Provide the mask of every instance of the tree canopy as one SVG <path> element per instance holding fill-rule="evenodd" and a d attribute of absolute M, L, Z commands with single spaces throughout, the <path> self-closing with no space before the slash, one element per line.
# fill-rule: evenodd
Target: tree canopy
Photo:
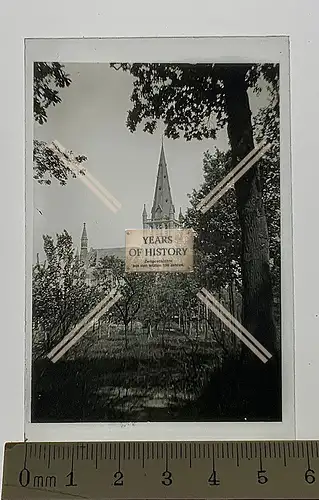
<path fill-rule="evenodd" d="M 184 219 L 184 226 L 193 228 L 196 234 L 195 241 L 199 279 L 202 285 L 217 291 L 233 282 L 237 283 L 237 288 L 241 289 L 240 266 L 240 227 L 236 207 L 236 202 L 234 190 L 230 190 L 219 200 L 217 205 L 210 211 L 204 214 L 196 209 L 197 203 L 205 196 L 223 179 L 229 169 L 230 152 L 225 153 L 217 149 L 213 152 L 206 150 L 203 160 L 203 172 L 204 180 L 203 184 L 189 195 L 191 207 L 187 209 Z"/>
<path fill-rule="evenodd" d="M 66 230 L 62 233 L 56 235 L 56 241 L 49 235 L 43 235 L 45 258 L 43 263 L 38 262 L 33 268 L 32 298 L 33 320 L 35 331 L 39 330 L 44 337 L 42 342 L 47 352 L 56 343 L 67 333 L 69 329 L 82 319 L 97 302 L 99 295 L 98 291 L 86 283 L 86 272 L 78 257 L 75 253 L 71 236 Z"/>
<path fill-rule="evenodd" d="M 62 101 L 59 95 L 59 89 L 69 87 L 71 83 L 71 77 L 67 74 L 63 65 L 57 62 L 50 63 L 44 62 L 38 62 L 34 64 L 34 78 L 33 82 L 34 86 L 33 100 L 34 120 L 40 124 L 47 122 L 47 108 L 52 105 L 54 106 Z"/>
<path fill-rule="evenodd" d="M 141 123 L 144 131 L 151 133 L 155 131 L 158 120 L 162 120 L 165 126 L 165 135 L 170 138 L 176 139 L 183 135 L 186 140 L 210 138 L 215 138 L 217 130 L 224 127 L 227 123 L 227 116 L 224 79 L 230 70 L 234 69 L 244 75 L 247 87 L 253 88 L 257 93 L 260 89 L 259 81 L 262 76 L 271 88 L 277 88 L 279 79 L 279 65 L 268 64 L 261 65 L 249 64 L 184 64 L 112 63 L 111 65 L 114 69 L 128 71 L 134 78 L 131 99 L 133 106 L 128 112 L 127 125 L 130 131 L 134 132 Z"/>
<path fill-rule="evenodd" d="M 33 111 L 34 121 L 42 125 L 48 121 L 47 110 L 50 106 L 55 106 L 62 101 L 58 90 L 71 86 L 71 76 L 66 73 L 64 65 L 57 62 L 50 63 L 44 62 L 36 62 L 34 66 L 33 91 Z M 52 179 L 56 179 L 61 185 L 65 185 L 70 177 L 77 177 L 71 170 L 50 148 L 46 142 L 38 140 L 34 140 L 33 147 L 33 157 L 34 179 L 40 184 L 51 185 Z M 78 155 L 74 158 L 80 163 L 84 162 L 88 159 L 83 155 Z"/>
<path fill-rule="evenodd" d="M 115 305 L 112 315 L 118 318 L 123 322 L 125 333 L 125 340 L 127 346 L 127 330 L 129 323 L 135 319 L 140 311 L 143 301 L 146 297 L 149 290 L 149 277 L 145 274 L 129 274 L 125 273 L 125 262 L 121 259 L 115 256 L 106 256 L 98 263 L 93 273 L 96 285 L 102 292 L 108 292 L 115 286 L 121 293 L 122 297 Z"/>

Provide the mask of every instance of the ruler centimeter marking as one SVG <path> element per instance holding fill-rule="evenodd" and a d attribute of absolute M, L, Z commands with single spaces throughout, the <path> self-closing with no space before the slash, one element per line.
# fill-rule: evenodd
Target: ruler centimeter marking
<path fill-rule="evenodd" d="M 319 449 L 317 441 L 255 441 L 216 442 L 106 442 L 60 443 L 10 443 L 6 445 L 4 467 L 2 500 L 43 500 L 66 499 L 70 497 L 92 500 L 125 499 L 208 499 L 304 499 L 319 498 Z"/>
<path fill-rule="evenodd" d="M 110 451 L 108 454 L 109 459 L 113 458 L 115 460 L 119 453 L 126 460 L 135 459 L 136 457 L 130 454 L 134 454 L 135 446 L 138 446 L 139 451 L 142 444 L 144 457 L 150 459 L 149 453 L 145 454 L 145 444 L 149 447 L 149 443 L 97 443 L 65 443 L 61 444 L 43 443 L 12 443 L 12 446 L 24 446 L 25 460 L 33 456 L 41 460 L 52 455 L 53 460 L 60 459 L 65 460 L 65 458 L 69 459 L 70 455 L 70 450 L 74 451 L 76 448 L 76 458 L 79 459 L 79 447 L 81 450 L 82 455 L 81 459 L 92 460 L 96 455 L 95 451 L 104 446 L 104 459 L 107 458 L 107 445 L 112 452 L 112 457 Z M 224 447 L 227 446 L 227 458 L 230 458 L 229 449 L 234 443 L 194 443 L 195 448 L 193 452 L 194 458 L 201 458 L 209 455 L 211 448 L 216 446 L 217 456 L 224 453 Z M 170 459 L 187 458 L 188 454 L 192 455 L 192 443 L 165 443 L 165 450 L 170 449 Z M 156 443 L 152 442 L 151 446 L 157 450 L 156 457 L 153 450 L 151 459 L 157 459 L 165 457 L 163 451 L 159 453 L 159 449 L 164 450 L 164 442 Z M 252 450 L 252 443 L 240 443 L 241 451 L 239 454 L 242 458 L 252 458 L 252 452 L 248 452 L 248 445 Z M 270 446 L 272 443 L 262 443 L 261 445 L 265 447 Z M 313 443 L 310 443 L 313 456 Z M 99 454 L 102 459 L 102 450 Z M 265 451 L 265 457 L 267 457 L 267 451 Z M 184 446 L 184 456 L 182 446 Z M 318 458 L 318 448 L 316 455 Z M 165 455 L 169 455 L 166 450 Z M 308 443 L 306 448 L 309 450 Z M 86 457 L 83 455 L 85 450 Z M 289 449 L 290 443 L 287 443 Z M 222 451 L 219 450 L 222 445 Z M 245 446 L 246 452 L 243 451 Z M 304 446 L 303 442 L 300 446 Z M 178 448 L 180 451 L 178 455 Z M 231 456 L 233 459 L 233 452 Z"/>

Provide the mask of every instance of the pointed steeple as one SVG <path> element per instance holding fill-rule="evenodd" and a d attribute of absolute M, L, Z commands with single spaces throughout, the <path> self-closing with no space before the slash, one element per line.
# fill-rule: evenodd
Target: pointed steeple
<path fill-rule="evenodd" d="M 144 203 L 144 206 L 142 214 L 142 222 L 143 228 L 146 228 L 147 219 L 147 215 L 146 206 Z"/>
<path fill-rule="evenodd" d="M 88 240 L 86 228 L 86 223 L 84 223 L 81 237 L 81 243 L 80 256 L 80 260 L 83 262 L 85 262 L 87 257 L 88 251 Z"/>
<path fill-rule="evenodd" d="M 84 221 L 83 225 L 83 229 L 82 232 L 81 241 L 88 241 L 87 233 L 86 228 L 86 224 Z"/>
<path fill-rule="evenodd" d="M 156 184 L 152 209 L 151 215 L 153 220 L 158 219 L 162 219 L 169 218 L 173 205 L 171 192 L 166 161 L 164 149 L 163 138 L 162 139 L 161 150 L 160 155 L 157 176 Z"/>

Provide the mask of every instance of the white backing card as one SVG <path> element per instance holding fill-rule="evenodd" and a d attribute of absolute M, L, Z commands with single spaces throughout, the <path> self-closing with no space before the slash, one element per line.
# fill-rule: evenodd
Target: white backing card
<path fill-rule="evenodd" d="M 318 374 L 317 352 L 319 347 L 317 290 L 318 266 L 313 266 L 317 259 L 318 247 L 317 217 L 319 199 L 317 195 L 319 172 L 316 167 L 317 133 L 316 121 L 319 110 L 318 87 L 318 65 L 313 64 L 319 48 L 319 36 L 317 28 L 318 2 L 311 0 L 300 2 L 285 1 L 268 3 L 254 0 L 242 0 L 239 4 L 228 0 L 217 4 L 210 2 L 197 2 L 195 11 L 193 2 L 162 2 L 156 12 L 149 10 L 149 4 L 144 0 L 132 3 L 122 2 L 107 4 L 103 1 L 93 3 L 83 2 L 55 2 L 56 9 L 49 16 L 42 3 L 3 2 L 1 20 L 2 24 L 0 49 L 7 76 L 0 80 L 2 117 L 1 122 L 3 162 L 11 168 L 3 169 L 3 181 L 1 185 L 1 226 L 5 228 L 6 244 L 2 246 L 1 272 L 2 276 L 1 301 L 2 329 L 11 335 L 1 335 L 0 366 L 0 385 L 1 403 L 6 405 L 6 411 L 2 411 L 0 431 L 1 451 L 6 441 L 21 441 L 24 437 L 24 347 L 25 339 L 24 318 L 25 302 L 24 283 L 25 219 L 24 186 L 24 89 L 25 77 L 23 63 L 25 37 L 79 37 L 112 36 L 116 37 L 171 36 L 203 36 L 212 35 L 229 36 L 282 34 L 289 35 L 291 43 L 292 140 L 294 248 L 295 304 L 296 309 L 295 376 L 296 412 L 294 437 L 298 439 L 319 439 L 319 405 L 316 397 Z M 154 428 L 150 426 L 140 433 L 141 439 L 155 439 Z M 44 437 L 55 440 L 54 429 L 45 428 Z M 79 430 L 72 438 L 85 439 Z M 305 93 L 305 79 L 300 75 L 308 75 Z M 167 437 L 175 438 L 174 429 Z M 261 438 L 268 438 L 268 434 L 261 433 Z M 239 435 L 235 428 L 233 438 Z M 111 438 L 105 432 L 103 439 Z M 231 439 L 229 425 L 227 436 Z M 130 432 L 125 435 L 131 440 Z M 260 434 L 256 425 L 256 435 Z M 70 436 L 65 432 L 65 440 Z"/>
<path fill-rule="evenodd" d="M 291 170 L 290 161 L 290 101 L 289 78 L 289 43 L 287 37 L 203 37 L 205 38 L 91 39 L 26 39 L 26 225 L 27 229 L 26 248 L 26 322 L 25 437 L 29 440 L 97 440 L 101 439 L 116 440 L 169 440 L 242 439 L 281 439 L 294 437 L 294 375 L 293 290 Z M 32 73 L 33 63 L 40 61 L 55 61 L 63 63 L 99 63 L 143 61 L 161 63 L 177 62 L 182 63 L 223 63 L 227 64 L 250 63 L 280 63 L 280 185 L 281 207 L 281 311 L 282 355 L 282 422 L 118 422 L 38 423 L 31 422 L 31 325 L 32 321 L 30 288 L 33 253 L 32 245 L 33 241 L 32 222 L 33 216 L 32 183 L 32 151 L 33 129 L 32 102 Z"/>

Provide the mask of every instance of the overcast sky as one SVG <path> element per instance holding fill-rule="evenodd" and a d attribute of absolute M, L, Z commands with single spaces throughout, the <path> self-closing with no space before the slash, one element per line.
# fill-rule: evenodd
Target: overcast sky
<path fill-rule="evenodd" d="M 152 205 L 161 143 L 162 128 L 158 129 L 153 135 L 143 132 L 141 128 L 132 134 L 126 127 L 127 110 L 131 108 L 130 96 L 132 89 L 132 77 L 127 73 L 111 69 L 108 64 L 96 64 L 73 63 L 64 65 L 72 80 L 70 87 L 60 91 L 62 102 L 56 106 L 48 108 L 48 122 L 43 125 L 35 124 L 34 134 L 36 139 L 47 141 L 57 140 L 66 148 L 88 157 L 85 167 L 122 203 L 122 208 L 115 214 L 111 211 L 78 179 L 70 179 L 66 186 L 60 186 L 58 182 L 53 180 L 50 186 L 40 185 L 34 180 L 34 239 L 33 258 L 38 252 L 43 259 L 43 234 L 55 235 L 65 229 L 72 235 L 75 246 L 79 246 L 83 222 L 86 222 L 90 248 L 106 248 L 124 245 L 126 229 L 141 228 L 141 216 L 144 202 L 149 213 Z M 215 141 L 209 140 L 187 142 L 183 139 L 174 140 L 164 139 L 164 145 L 173 199 L 177 212 L 181 206 L 183 212 L 188 205 L 187 194 L 202 183 L 202 163 L 203 153 L 208 149 L 212 150 L 216 147 L 224 150 L 228 148 L 226 132 L 222 130 Z M 260 106 L 266 104 L 265 94 L 260 97 L 250 94 L 251 106 L 254 115 Z"/>

